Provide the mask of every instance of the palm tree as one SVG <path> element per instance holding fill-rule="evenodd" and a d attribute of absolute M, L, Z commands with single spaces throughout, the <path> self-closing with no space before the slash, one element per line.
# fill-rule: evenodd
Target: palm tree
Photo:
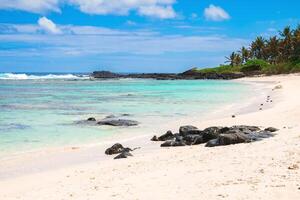
<path fill-rule="evenodd" d="M 280 34 L 283 38 L 282 42 L 280 44 L 280 49 L 281 57 L 280 55 L 281 61 L 286 61 L 290 59 L 292 55 L 293 49 L 293 42 L 292 38 L 293 32 L 289 26 L 288 26 L 283 29 L 283 30 Z"/>
<path fill-rule="evenodd" d="M 294 49 L 292 57 L 293 60 L 300 61 L 300 25 L 298 25 L 298 27 L 294 30 L 293 35 L 293 43 Z"/>
<path fill-rule="evenodd" d="M 234 62 L 236 55 L 236 53 L 234 52 L 232 52 L 229 57 L 225 57 L 226 59 L 225 63 L 230 63 L 230 66 L 234 66 Z"/>
<path fill-rule="evenodd" d="M 227 59 L 226 63 L 230 63 L 230 66 L 237 66 L 242 64 L 242 59 L 240 54 L 233 52 L 232 52 L 229 57 L 224 57 Z"/>
<path fill-rule="evenodd" d="M 241 59 L 243 64 L 244 63 L 248 61 L 250 57 L 250 53 L 248 49 L 243 46 L 239 52 L 241 55 Z"/>
<path fill-rule="evenodd" d="M 242 58 L 240 54 L 235 54 L 234 63 L 235 66 L 239 66 L 242 65 L 243 61 L 242 62 Z"/>
<path fill-rule="evenodd" d="M 276 63 L 278 59 L 279 53 L 279 42 L 280 42 L 276 36 L 269 38 L 269 40 L 267 40 L 266 48 L 266 52 L 267 56 L 266 56 L 269 62 L 273 64 L 277 64 Z"/>
<path fill-rule="evenodd" d="M 254 58 L 259 59 L 264 59 L 265 57 L 264 53 L 265 47 L 265 40 L 264 38 L 260 36 L 255 39 L 256 40 L 252 42 L 251 47 L 251 54 Z"/>

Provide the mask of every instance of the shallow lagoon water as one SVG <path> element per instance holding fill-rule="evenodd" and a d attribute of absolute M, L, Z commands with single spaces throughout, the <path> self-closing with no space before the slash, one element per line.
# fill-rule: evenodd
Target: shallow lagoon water
<path fill-rule="evenodd" d="M 210 111 L 244 99 L 249 89 L 248 85 L 231 81 L 189 80 L 157 80 L 147 79 L 96 80 L 80 79 L 75 80 L 71 79 L 30 79 L 14 80 L 0 79 L 0 152 L 7 154 L 43 148 L 82 144 L 96 143 L 112 135 L 120 134 L 125 131 L 143 132 L 144 129 L 151 130 L 160 125 L 180 117 L 196 116 L 200 118 Z M 125 114 L 131 115 L 122 117 L 136 120 L 142 123 L 136 128 L 103 127 L 80 124 L 76 122 L 95 116 L 98 120 L 112 114 L 118 116 Z"/>

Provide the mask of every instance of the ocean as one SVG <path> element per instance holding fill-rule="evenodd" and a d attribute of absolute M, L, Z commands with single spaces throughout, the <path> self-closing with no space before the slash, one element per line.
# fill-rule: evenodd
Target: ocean
<path fill-rule="evenodd" d="M 177 118 L 196 117 L 200 119 L 206 114 L 217 109 L 236 102 L 246 100 L 250 85 L 232 81 L 210 80 L 163 80 L 141 79 L 90 80 L 88 74 L 32 73 L 22 74 L 0 73 L 0 155 L 4 155 L 47 148 L 97 143 L 111 136 L 131 132 L 136 135 L 147 132 L 152 133 L 162 124 L 166 125 Z M 89 117 L 104 118 L 109 115 L 114 115 L 121 118 L 136 120 L 140 122 L 140 126 L 127 128 L 99 126 L 81 123 Z"/>

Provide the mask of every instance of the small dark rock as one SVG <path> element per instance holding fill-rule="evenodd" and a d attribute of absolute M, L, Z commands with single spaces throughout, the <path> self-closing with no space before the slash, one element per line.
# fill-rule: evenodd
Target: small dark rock
<path fill-rule="evenodd" d="M 151 139 L 151 141 L 159 141 L 156 135 L 154 135 Z"/>
<path fill-rule="evenodd" d="M 158 141 L 163 141 L 170 140 L 175 138 L 174 133 L 173 135 L 172 131 L 167 131 L 167 132 L 159 137 L 158 136 Z"/>
<path fill-rule="evenodd" d="M 265 131 L 274 132 L 278 131 L 279 129 L 273 127 L 269 127 L 265 129 Z"/>
<path fill-rule="evenodd" d="M 232 114 L 232 118 L 235 118 L 237 116 L 233 115 Z"/>
<path fill-rule="evenodd" d="M 133 156 L 130 152 L 126 151 L 121 152 L 118 156 L 117 154 L 116 158 L 115 156 L 114 159 L 120 159 L 127 158 L 129 156 Z"/>
<path fill-rule="evenodd" d="M 88 121 L 95 121 L 97 120 L 93 117 L 91 117 L 86 120 Z"/>
<path fill-rule="evenodd" d="M 107 149 L 106 148 L 105 154 L 109 155 L 121 153 L 121 152 L 126 151 L 124 150 L 128 148 L 125 148 L 121 145 L 123 144 L 117 143 L 115 144 L 111 147 Z"/>

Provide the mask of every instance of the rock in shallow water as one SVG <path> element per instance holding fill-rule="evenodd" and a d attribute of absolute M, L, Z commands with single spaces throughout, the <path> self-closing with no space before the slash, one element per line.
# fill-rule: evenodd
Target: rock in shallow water
<path fill-rule="evenodd" d="M 86 120 L 88 121 L 95 121 L 97 120 L 93 117 L 91 117 Z"/>
<path fill-rule="evenodd" d="M 118 126 L 136 126 L 140 123 L 138 122 L 133 120 L 119 119 L 105 119 L 103 120 L 98 122 L 97 124 L 100 125 Z"/>

